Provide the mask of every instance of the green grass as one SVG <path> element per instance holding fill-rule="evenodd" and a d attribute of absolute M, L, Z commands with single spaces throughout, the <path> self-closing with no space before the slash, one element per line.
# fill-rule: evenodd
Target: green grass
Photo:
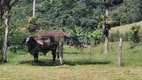
<path fill-rule="evenodd" d="M 79 50 L 65 46 L 64 49 L 64 65 L 62 66 L 59 65 L 59 60 L 57 59 L 55 64 L 52 64 L 52 56 L 49 52 L 46 56 L 41 55 L 40 53 L 39 60 L 41 60 L 37 63 L 33 63 L 33 57 L 25 52 L 18 51 L 16 54 L 8 52 L 8 63 L 0 65 L 0 80 L 142 80 L 142 52 L 142 48 L 141 50 L 142 45 L 141 43 L 136 45 L 126 42 L 123 43 L 123 49 L 122 54 L 123 66 L 118 68 L 117 63 L 117 56 L 118 42 L 113 42 L 115 43 L 109 43 L 110 51 L 110 53 L 106 54 L 102 54 L 103 48 L 103 44 L 101 44 L 92 48 L 89 46 L 88 48 L 84 48 Z"/>
<path fill-rule="evenodd" d="M 115 27 L 110 30 L 110 32 L 114 32 L 118 31 L 123 34 L 123 33 L 128 32 L 129 32 L 131 27 L 134 25 L 142 25 L 142 21 L 141 21 L 139 22 L 138 22 L 130 24 L 119 26 Z M 142 30 L 142 27 L 141 28 Z"/>

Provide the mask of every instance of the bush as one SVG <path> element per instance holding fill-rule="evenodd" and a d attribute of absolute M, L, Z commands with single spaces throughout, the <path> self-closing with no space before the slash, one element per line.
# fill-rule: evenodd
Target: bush
<path fill-rule="evenodd" d="M 118 41 L 121 35 L 119 31 L 111 33 L 110 33 L 109 37 L 109 41 L 113 42 Z"/>
<path fill-rule="evenodd" d="M 129 41 L 129 36 L 130 32 L 126 32 L 121 36 L 123 37 L 123 41 Z"/>
<path fill-rule="evenodd" d="M 122 37 L 123 37 L 123 41 L 130 41 L 134 43 L 139 43 L 142 36 L 142 31 L 140 29 L 141 26 L 139 25 L 133 25 L 130 32 L 125 32 L 124 34 L 120 34 L 120 32 L 119 31 L 110 33 L 109 37 L 109 41 L 113 42 L 118 41 L 119 41 L 119 38 Z"/>
<path fill-rule="evenodd" d="M 133 25 L 129 34 L 129 40 L 133 42 L 134 43 L 139 43 L 140 41 L 139 36 L 138 32 L 139 34 L 139 30 L 141 26 L 139 25 Z"/>
<path fill-rule="evenodd" d="M 93 42 L 95 45 L 100 43 L 101 37 L 102 37 L 102 33 L 100 29 L 96 29 L 91 35 L 93 39 Z"/>

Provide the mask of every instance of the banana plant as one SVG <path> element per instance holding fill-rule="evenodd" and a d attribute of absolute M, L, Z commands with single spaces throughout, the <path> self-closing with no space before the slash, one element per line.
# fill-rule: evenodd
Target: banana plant
<path fill-rule="evenodd" d="M 71 44 L 77 47 L 81 46 L 81 42 L 83 42 L 84 33 L 84 29 L 80 28 L 82 27 L 75 26 L 73 27 L 71 27 L 68 31 L 67 33 L 71 36 L 70 37 Z"/>
<path fill-rule="evenodd" d="M 100 42 L 101 36 L 102 38 L 102 33 L 100 29 L 97 29 L 94 31 L 93 32 L 91 35 L 91 36 L 93 40 L 93 42 L 95 45 Z"/>

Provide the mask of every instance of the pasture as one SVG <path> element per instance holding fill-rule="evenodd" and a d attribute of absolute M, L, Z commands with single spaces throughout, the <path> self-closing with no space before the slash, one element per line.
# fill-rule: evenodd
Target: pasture
<path fill-rule="evenodd" d="M 142 25 L 142 21 L 138 22 L 130 24 L 120 26 L 114 27 L 110 30 L 110 32 L 114 32 L 118 31 L 123 34 L 126 32 L 129 32 L 131 27 L 134 25 L 140 25 L 141 26 Z M 142 29 L 141 27 L 140 29 Z"/>
<path fill-rule="evenodd" d="M 103 44 L 101 44 L 92 48 L 90 46 L 87 48 L 83 48 L 79 50 L 72 48 L 68 46 L 64 46 L 64 65 L 62 66 L 59 65 L 59 59 L 57 59 L 55 64 L 52 64 L 52 56 L 49 52 L 45 57 L 41 53 L 39 57 L 39 62 L 37 63 L 31 62 L 33 61 L 33 57 L 29 54 L 26 53 L 28 52 L 19 51 L 15 53 L 8 52 L 8 63 L 0 65 L 0 80 L 142 80 L 142 52 L 142 48 L 141 50 L 142 45 L 141 43 L 137 44 L 137 45 L 126 42 L 123 43 L 123 51 L 122 53 L 123 67 L 118 67 L 117 64 L 117 56 L 118 42 L 112 42 L 114 43 L 109 43 L 110 53 L 106 54 L 102 53 L 103 48 Z"/>

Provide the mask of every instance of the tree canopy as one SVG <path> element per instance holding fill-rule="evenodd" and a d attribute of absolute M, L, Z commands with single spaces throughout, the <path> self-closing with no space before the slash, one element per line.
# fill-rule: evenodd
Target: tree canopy
<path fill-rule="evenodd" d="M 89 28 L 94 29 L 95 29 L 100 21 L 100 16 L 104 14 L 102 2 L 106 0 L 37 0 L 36 3 L 36 19 L 39 29 L 47 29 L 55 27 L 57 28 L 66 27 L 71 27 L 76 25 L 76 26 Z M 113 22 L 112 21 L 113 26 L 116 26 L 131 23 L 139 21 L 142 19 L 142 8 L 141 10 L 142 4 L 141 6 L 142 1 L 140 0 L 107 0 L 109 4 L 109 17 L 112 18 Z M 11 24 L 13 24 L 12 26 L 20 27 L 24 27 L 28 26 L 26 24 L 30 15 L 32 14 L 32 0 L 20 0 L 17 6 L 15 6 L 14 10 Z"/>

